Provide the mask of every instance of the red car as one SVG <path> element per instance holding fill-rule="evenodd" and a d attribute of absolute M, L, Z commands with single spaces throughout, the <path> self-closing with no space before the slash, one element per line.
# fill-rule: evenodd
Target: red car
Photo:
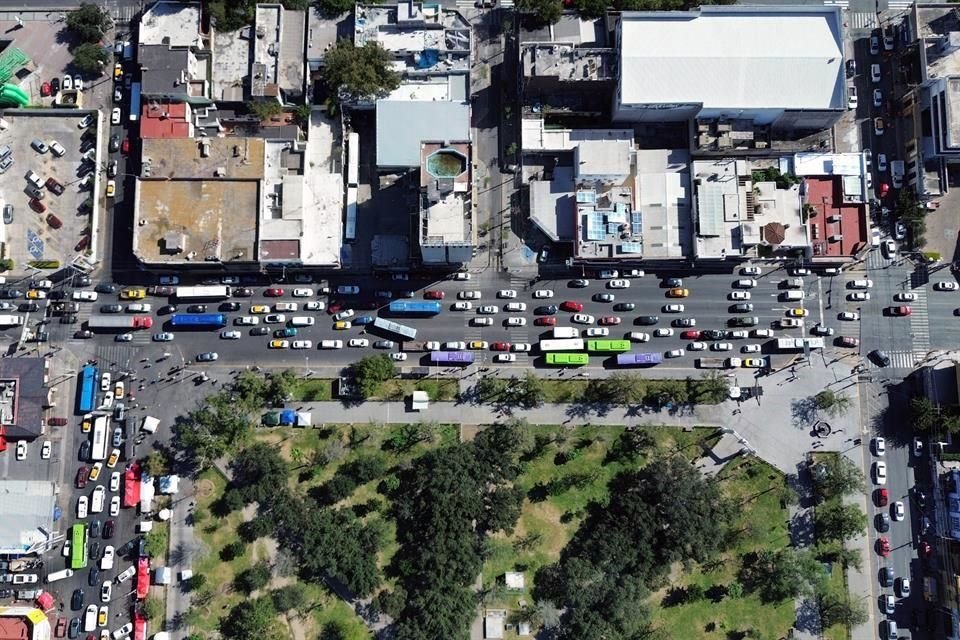
<path fill-rule="evenodd" d="M 67 624 L 66 619 L 61 617 L 57 620 L 55 632 L 55 637 L 60 638 L 65 637 Z"/>
<path fill-rule="evenodd" d="M 899 306 L 890 307 L 891 315 L 900 316 L 907 316 L 911 315 L 912 311 L 911 307 L 907 305 L 903 305 Z"/>
<path fill-rule="evenodd" d="M 47 420 L 50 426 L 64 426 L 68 423 L 67 418 L 63 417 L 53 417 Z"/>
<path fill-rule="evenodd" d="M 130 143 L 128 138 L 124 138 L 121 145 L 121 151 L 124 155 L 129 153 Z"/>
<path fill-rule="evenodd" d="M 845 336 L 841 336 L 836 339 L 836 344 L 843 347 L 847 347 L 854 348 L 859 346 L 859 339 L 855 337 Z"/>
<path fill-rule="evenodd" d="M 546 317 L 538 317 L 534 320 L 534 324 L 538 326 L 555 326 L 557 323 L 556 317 L 548 316 Z"/>
<path fill-rule="evenodd" d="M 919 543 L 919 552 L 921 556 L 925 558 L 929 558 L 932 554 L 932 548 L 930 544 L 924 540 Z"/>
<path fill-rule="evenodd" d="M 58 229 L 62 227 L 62 223 L 58 217 L 51 213 L 47 215 L 46 220 L 47 224 L 54 229 Z"/>
<path fill-rule="evenodd" d="M 424 293 L 424 298 L 434 300 L 440 300 L 444 299 L 445 293 L 439 290 L 429 290 Z"/>
<path fill-rule="evenodd" d="M 877 490 L 875 499 L 878 507 L 884 507 L 888 505 L 889 499 L 889 493 L 887 488 L 881 488 Z"/>
<path fill-rule="evenodd" d="M 338 302 L 334 302 L 327 307 L 327 313 L 331 315 L 335 314 L 342 310 L 342 304 Z"/>
<path fill-rule="evenodd" d="M 878 540 L 878 552 L 881 556 L 885 557 L 889 556 L 891 551 L 891 547 L 889 539 L 885 536 L 881 536 Z"/>
<path fill-rule="evenodd" d="M 599 325 L 619 325 L 621 322 L 621 318 L 614 316 L 607 316 L 599 318 Z"/>
<path fill-rule="evenodd" d="M 285 293 L 284 289 L 280 288 L 269 288 L 264 291 L 264 296 L 271 297 L 282 297 Z"/>
<path fill-rule="evenodd" d="M 29 203 L 31 208 L 38 213 L 42 213 L 46 211 L 46 207 L 41 201 L 36 198 L 32 198 Z"/>
<path fill-rule="evenodd" d="M 85 487 L 89 476 L 89 468 L 85 466 L 81 466 L 77 472 L 75 484 L 78 489 L 81 489 Z"/>
<path fill-rule="evenodd" d="M 681 333 L 681 338 L 686 339 L 693 340 L 698 340 L 701 336 L 701 332 L 697 330 L 686 330 Z"/>
<path fill-rule="evenodd" d="M 889 185 L 886 183 L 881 183 L 880 186 L 880 195 L 881 197 L 885 197 L 889 193 L 890 189 Z"/>
<path fill-rule="evenodd" d="M 49 82 L 43 82 L 41 86 L 40 92 L 42 97 L 46 97 L 50 95 L 51 91 Z"/>
<path fill-rule="evenodd" d="M 510 343 L 501 341 L 499 342 L 495 342 L 491 344 L 490 348 L 494 351 L 509 351 L 511 347 Z"/>
<path fill-rule="evenodd" d="M 575 312 L 579 312 L 583 310 L 584 304 L 572 301 L 564 301 L 560 306 L 561 309 L 565 311 Z"/>

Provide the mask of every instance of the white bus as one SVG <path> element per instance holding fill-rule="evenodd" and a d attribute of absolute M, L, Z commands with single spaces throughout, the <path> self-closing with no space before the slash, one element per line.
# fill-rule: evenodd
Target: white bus
<path fill-rule="evenodd" d="M 539 345 L 540 351 L 544 353 L 558 351 L 583 351 L 585 347 L 583 338 L 572 338 L 570 339 L 556 339 L 540 340 Z"/>
<path fill-rule="evenodd" d="M 224 299 L 229 298 L 231 294 L 231 290 L 229 286 L 221 285 L 214 285 L 210 286 L 181 286 L 176 288 L 176 298 L 180 300 L 207 299 Z"/>
<path fill-rule="evenodd" d="M 101 461 L 106 459 L 108 442 L 107 434 L 107 430 L 109 420 L 108 416 L 97 416 L 94 421 L 92 436 L 91 461 Z"/>
<path fill-rule="evenodd" d="M 580 336 L 580 330 L 572 327 L 554 327 L 552 334 L 553 339 L 560 339 L 579 338 Z"/>

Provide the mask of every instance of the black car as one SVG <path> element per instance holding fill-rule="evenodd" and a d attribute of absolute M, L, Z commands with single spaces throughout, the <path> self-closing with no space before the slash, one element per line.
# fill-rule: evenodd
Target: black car
<path fill-rule="evenodd" d="M 35 312 L 39 311 L 39 307 L 38 303 L 34 302 L 23 302 L 18 307 L 18 311 L 23 312 Z"/>
<path fill-rule="evenodd" d="M 107 520 L 104 525 L 102 535 L 103 539 L 110 539 L 113 537 L 115 528 L 115 520 Z"/>
<path fill-rule="evenodd" d="M 654 315 L 650 315 L 646 316 L 640 316 L 636 319 L 635 324 L 643 326 L 648 326 L 657 324 L 659 320 L 659 317 Z"/>
<path fill-rule="evenodd" d="M 66 292 L 62 290 L 53 290 L 48 293 L 48 299 L 53 300 L 61 300 L 66 298 Z"/>
<path fill-rule="evenodd" d="M 83 589 L 78 588 L 74 590 L 71 599 L 71 609 L 75 611 L 80 611 L 83 607 L 85 594 Z"/>
<path fill-rule="evenodd" d="M 9 288 L 7 289 L 0 289 L 0 298 L 9 299 L 15 299 L 23 297 L 23 291 L 16 289 Z"/>
<path fill-rule="evenodd" d="M 889 514 L 885 513 L 879 513 L 876 517 L 876 521 L 875 525 L 877 530 L 882 533 L 888 532 L 890 527 L 890 518 Z"/>
<path fill-rule="evenodd" d="M 572 280 L 567 284 L 571 287 L 576 288 L 583 288 L 589 286 L 589 281 L 585 279 L 574 279 L 576 280 Z"/>
<path fill-rule="evenodd" d="M 74 333 L 74 339 L 89 339 L 93 338 L 93 332 L 89 330 L 81 330 Z"/>
<path fill-rule="evenodd" d="M 388 340 L 379 340 L 373 343 L 373 348 L 384 349 L 392 349 L 395 345 L 394 341 Z"/>
<path fill-rule="evenodd" d="M 95 561 L 98 561 L 100 556 L 100 542 L 93 542 L 90 549 L 89 556 L 91 558 Z"/>
<path fill-rule="evenodd" d="M 136 546 L 136 539 L 131 539 L 116 549 L 116 555 L 122 557 L 126 557 L 133 552 Z"/>
<path fill-rule="evenodd" d="M 633 311 L 636 307 L 635 303 L 625 302 L 617 303 L 613 306 L 614 311 Z"/>
<path fill-rule="evenodd" d="M 727 332 L 723 330 L 712 329 L 708 329 L 701 332 L 701 338 L 705 339 L 714 340 L 720 340 L 726 338 Z"/>
<path fill-rule="evenodd" d="M 553 315 L 557 313 L 558 309 L 559 308 L 555 305 L 538 306 L 534 312 L 537 315 Z"/>
<path fill-rule="evenodd" d="M 249 288 L 239 287 L 232 290 L 232 295 L 235 297 L 248 297 L 252 296 L 254 292 Z"/>
<path fill-rule="evenodd" d="M 138 557 L 147 557 L 147 553 L 145 547 L 145 537 L 138 537 L 136 541 L 137 547 L 137 551 Z"/>
<path fill-rule="evenodd" d="M 60 91 L 60 79 L 57 77 L 55 77 L 50 80 L 50 87 L 52 95 Z"/>
<path fill-rule="evenodd" d="M 250 330 L 249 334 L 252 336 L 263 336 L 269 334 L 269 330 L 267 327 L 259 326 L 260 327 L 255 327 Z"/>
<path fill-rule="evenodd" d="M 731 312 L 738 313 L 748 313 L 753 311 L 753 304 L 741 302 L 731 306 Z"/>
<path fill-rule="evenodd" d="M 87 461 L 90 457 L 92 444 L 89 440 L 84 440 L 81 444 L 78 456 L 79 460 L 83 461 Z"/>
<path fill-rule="evenodd" d="M 99 537 L 101 532 L 102 527 L 102 523 L 99 519 L 95 519 L 90 522 L 89 528 L 89 534 L 90 538 L 95 538 Z"/>
<path fill-rule="evenodd" d="M 869 357 L 876 363 L 884 367 L 890 366 L 891 361 L 889 355 L 884 352 L 880 350 L 874 350 L 869 353 Z"/>
<path fill-rule="evenodd" d="M 927 501 L 927 497 L 924 492 L 920 490 L 915 488 L 915 498 L 919 507 L 923 510 L 926 506 Z"/>
<path fill-rule="evenodd" d="M 893 567 L 885 567 L 880 570 L 880 584 L 885 587 L 889 587 L 893 586 L 895 575 Z"/>
<path fill-rule="evenodd" d="M 158 315 L 164 315 L 176 313 L 177 309 L 176 305 L 164 305 L 157 310 Z"/>
<path fill-rule="evenodd" d="M 682 279 L 678 278 L 670 278 L 666 279 L 664 284 L 666 288 L 683 288 L 683 283 Z"/>
<path fill-rule="evenodd" d="M 195 304 L 187 306 L 187 313 L 206 313 L 207 309 L 207 305 L 203 304 Z"/>
<path fill-rule="evenodd" d="M 223 302 L 219 307 L 219 311 L 229 312 L 238 311 L 241 307 L 240 303 L 236 302 Z"/>
<path fill-rule="evenodd" d="M 100 572 L 97 567 L 91 567 L 88 574 L 88 585 L 92 587 L 97 586 Z"/>
<path fill-rule="evenodd" d="M 100 312 L 106 314 L 115 313 L 119 313 L 123 311 L 123 306 L 120 304 L 105 304 L 100 306 Z"/>
<path fill-rule="evenodd" d="M 110 137 L 109 144 L 109 151 L 112 153 L 119 151 L 120 145 L 120 139 L 119 135 L 115 134 Z"/>
<path fill-rule="evenodd" d="M 119 288 L 117 285 L 110 283 L 101 283 L 96 285 L 94 290 L 99 293 L 109 294 L 113 294 L 117 292 Z"/>
<path fill-rule="evenodd" d="M 10 589 L 0 589 L 0 600 L 10 599 L 14 597 L 14 591 Z"/>
<path fill-rule="evenodd" d="M 77 315 L 72 313 L 63 314 L 60 318 L 60 324 L 73 324 L 77 323 L 78 319 Z"/>
<path fill-rule="evenodd" d="M 728 321 L 729 326 L 738 327 L 749 327 L 757 325 L 760 320 L 756 317 L 752 317 L 748 316 L 746 317 L 740 317 L 730 318 Z"/>
<path fill-rule="evenodd" d="M 69 628 L 68 633 L 69 638 L 73 639 L 78 637 L 81 623 L 81 619 L 78 617 L 71 619 Z"/>

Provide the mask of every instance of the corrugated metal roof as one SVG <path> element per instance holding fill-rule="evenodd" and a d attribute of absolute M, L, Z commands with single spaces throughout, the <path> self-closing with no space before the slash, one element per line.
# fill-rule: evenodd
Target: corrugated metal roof
<path fill-rule="evenodd" d="M 832 8 L 817 7 L 763 8 L 704 7 L 700 12 L 625 12 L 621 24 L 622 104 L 703 104 L 704 108 L 763 108 L 822 109 L 843 107 L 844 60 L 838 13 Z"/>
<path fill-rule="evenodd" d="M 415 167 L 420 165 L 420 144 L 424 141 L 470 141 L 470 109 L 468 104 L 444 101 L 419 101 L 379 100 L 377 104 L 376 124 L 377 128 L 377 165 L 383 167 Z"/>

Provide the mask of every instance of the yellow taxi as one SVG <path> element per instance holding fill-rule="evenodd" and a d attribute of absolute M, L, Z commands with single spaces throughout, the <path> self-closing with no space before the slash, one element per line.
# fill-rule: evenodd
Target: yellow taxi
<path fill-rule="evenodd" d="M 109 612 L 108 607 L 104 606 L 99 607 L 98 620 L 98 626 L 103 627 L 108 624 L 108 620 Z"/>
<path fill-rule="evenodd" d="M 673 298 L 685 298 L 689 296 L 689 290 L 684 288 L 673 288 L 667 291 L 667 296 Z"/>
<path fill-rule="evenodd" d="M 469 349 L 474 350 L 486 350 L 488 347 L 488 341 L 478 341 L 476 340 L 469 343 Z"/>
<path fill-rule="evenodd" d="M 116 382 L 114 391 L 115 399 L 119 400 L 123 398 L 125 391 L 125 384 L 121 381 Z"/>
<path fill-rule="evenodd" d="M 803 308 L 792 308 L 787 311 L 787 315 L 791 317 L 807 317 L 808 313 L 807 309 Z"/>
<path fill-rule="evenodd" d="M 120 298 L 126 300 L 137 300 L 142 299 L 146 297 L 146 290 L 143 288 L 126 288 L 121 290 L 120 294 Z"/>
<path fill-rule="evenodd" d="M 106 183 L 106 197 L 114 197 L 116 192 L 116 183 L 114 179 L 109 179 Z"/>
<path fill-rule="evenodd" d="M 87 433 L 91 432 L 92 426 L 92 420 L 93 422 L 92 415 L 88 414 L 83 416 L 81 427 L 82 428 L 82 432 Z"/>
<path fill-rule="evenodd" d="M 118 80 L 123 77 L 123 69 L 121 63 L 116 63 L 114 67 L 114 78 Z"/>
<path fill-rule="evenodd" d="M 41 290 L 31 289 L 26 292 L 26 299 L 45 299 L 47 296 L 46 292 Z"/>
<path fill-rule="evenodd" d="M 120 452 L 119 448 L 113 448 L 108 458 L 107 463 L 107 467 L 114 468 L 119 460 Z"/>
<path fill-rule="evenodd" d="M 338 321 L 334 323 L 333 329 L 338 330 L 343 330 L 350 329 L 352 325 L 351 321 Z"/>
<path fill-rule="evenodd" d="M 266 305 L 251 305 L 250 310 L 250 314 L 266 314 L 270 312 L 270 307 Z"/>
<path fill-rule="evenodd" d="M 92 482 L 98 479 L 103 467 L 103 462 L 96 462 L 90 470 L 89 479 Z"/>
<path fill-rule="evenodd" d="M 276 339 L 269 342 L 269 348 L 274 349 L 285 349 L 289 347 L 289 341 L 285 340 Z"/>

